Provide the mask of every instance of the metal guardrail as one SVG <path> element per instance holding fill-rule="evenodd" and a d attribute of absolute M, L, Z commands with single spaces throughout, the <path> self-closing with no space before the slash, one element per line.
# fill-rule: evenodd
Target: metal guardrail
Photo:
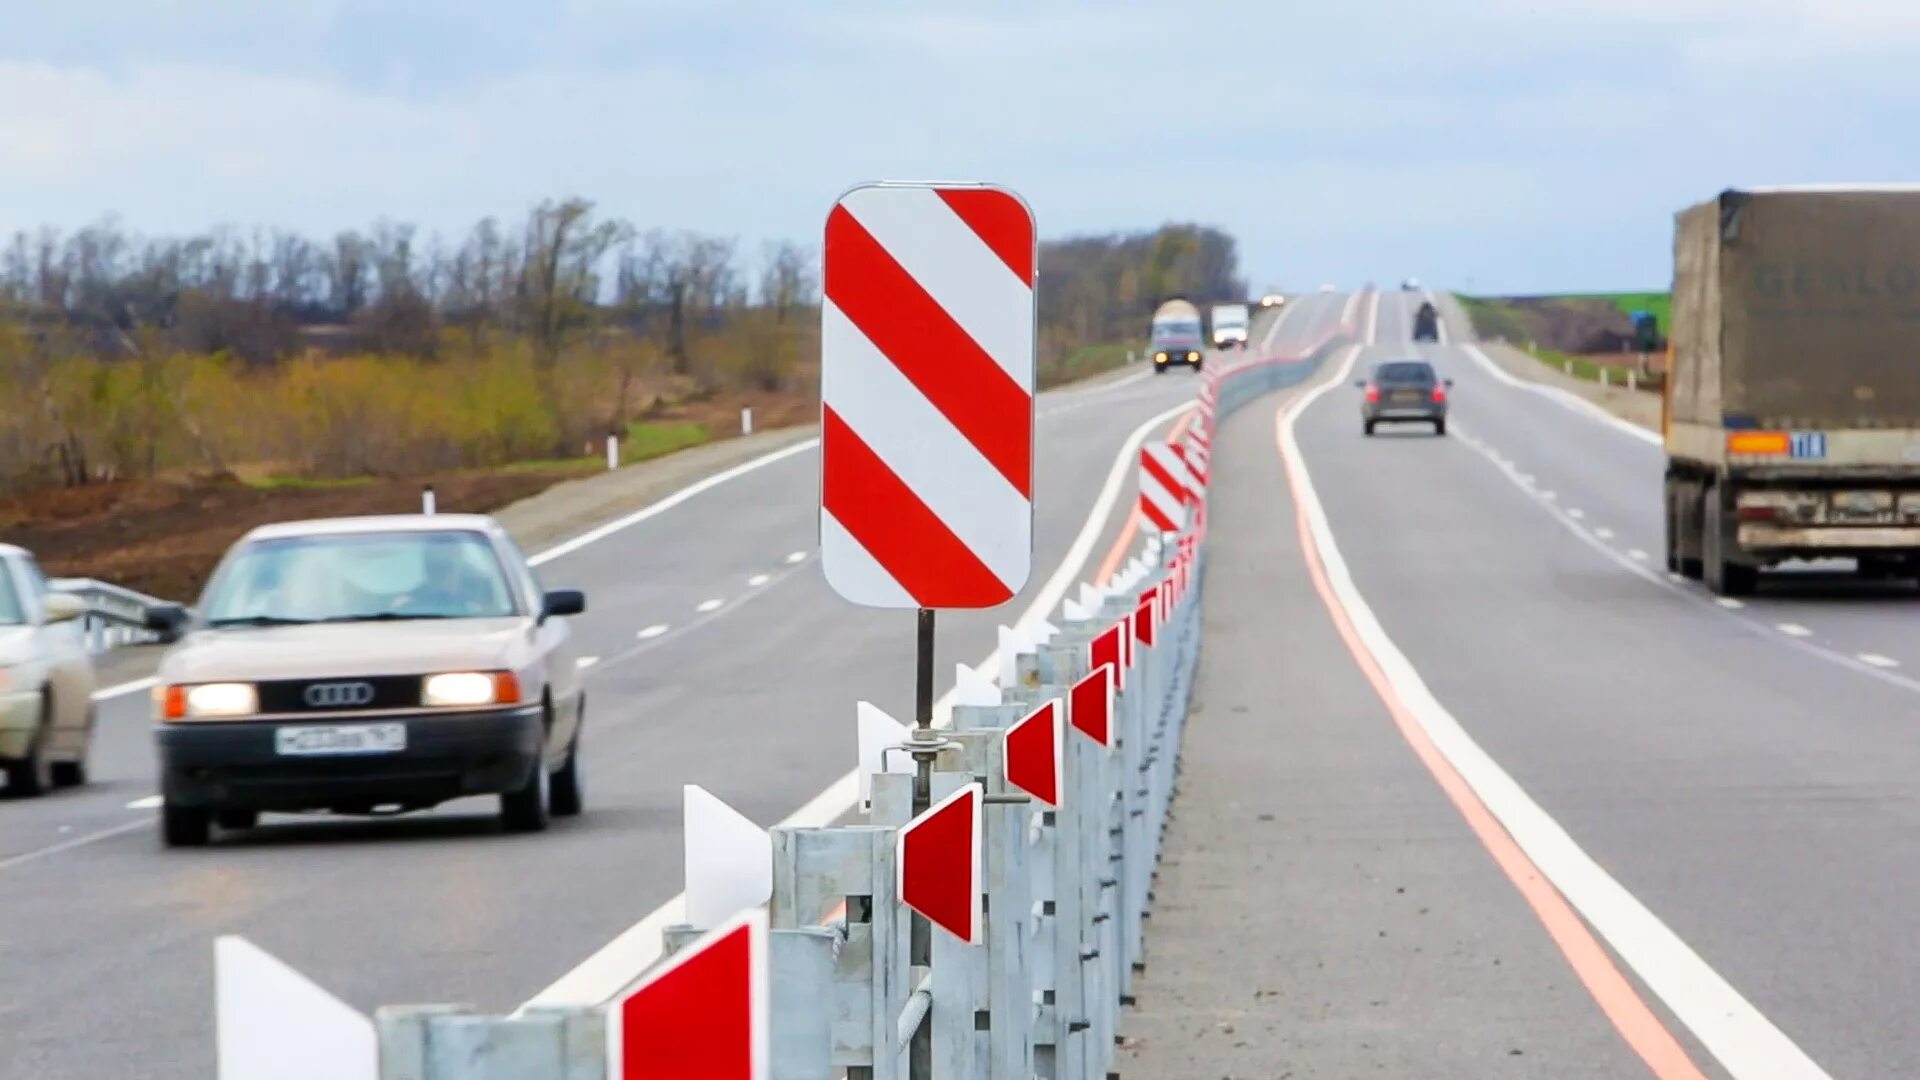
<path fill-rule="evenodd" d="M 146 627 L 146 610 L 151 605 L 162 603 L 159 599 L 111 583 L 89 578 L 53 578 L 48 582 L 52 590 L 80 597 L 87 603 L 89 611 L 83 618 L 83 626 L 90 653 L 99 654 L 124 645 L 159 643 L 162 636 Z"/>
<path fill-rule="evenodd" d="M 859 826 L 776 828 L 748 849 L 763 870 L 771 861 L 767 911 L 767 1054 L 764 1074 L 770 1080 L 1012 1080 L 1104 1080 L 1112 1074 L 1122 1014 L 1149 959 L 1145 932 L 1201 645 L 1205 523 L 1179 535 L 1148 540 L 1147 551 L 1106 588 L 1084 587 L 1063 628 L 1038 642 L 1016 634 L 1011 664 L 1003 661 L 996 703 L 956 703 L 941 738 L 930 781 L 934 800 L 972 788 L 979 794 L 980 917 L 976 943 L 936 931 L 926 967 L 910 963 L 910 913 L 902 899 L 903 833 L 912 818 L 914 775 L 882 771 L 871 776 L 870 814 Z M 308 987 L 308 1010 L 232 1023 L 235 1043 L 221 1048 L 224 1080 L 288 1076 L 289 1046 L 351 1046 L 327 1076 L 406 1080 L 618 1080 L 608 1038 L 617 1011 L 614 1004 L 530 1008 L 512 1016 L 489 1016 L 451 1005 L 384 1006 L 370 1022 Z M 1008 730 L 1050 707 L 1060 712 L 1059 806 L 1032 801 L 1007 779 Z M 1076 688 L 1095 673 L 1096 638 L 1111 652 L 1114 630 L 1138 640 L 1133 615 L 1156 611 L 1151 641 L 1135 640 L 1123 684 L 1106 697 L 1110 739 L 1104 744 L 1079 729 Z M 1314 369 L 1302 359 L 1254 361 L 1219 373 L 1215 414 L 1221 417 Z M 263 996 L 222 975 L 218 1011 L 244 1010 Z M 687 949 L 713 927 L 673 926 L 662 933 L 665 955 Z M 265 1066 L 229 1070 L 224 1063 L 262 1046 Z M 1165 603 L 1150 599 L 1169 581 Z"/>

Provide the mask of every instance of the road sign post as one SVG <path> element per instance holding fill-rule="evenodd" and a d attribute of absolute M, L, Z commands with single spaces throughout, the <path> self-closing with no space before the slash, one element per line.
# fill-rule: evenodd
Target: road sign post
<path fill-rule="evenodd" d="M 911 811 L 921 816 L 931 810 L 933 764 L 946 745 L 932 726 L 935 610 L 976 609 L 1004 604 L 1024 586 L 1031 569 L 1036 235 L 1032 213 L 1016 194 L 991 185 L 878 183 L 857 186 L 838 199 L 825 226 L 822 317 L 821 564 L 830 586 L 856 605 L 916 610 L 916 704 L 913 730 L 902 748 L 915 764 Z M 917 1079 L 931 1076 L 931 1025 L 921 1023 L 909 1051 L 909 1074 Z M 911 923 L 910 962 L 917 971 L 932 966 L 932 931 L 926 917 Z"/>

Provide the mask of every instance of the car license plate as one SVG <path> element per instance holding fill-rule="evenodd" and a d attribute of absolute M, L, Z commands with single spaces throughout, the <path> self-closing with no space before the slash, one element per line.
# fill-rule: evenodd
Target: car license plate
<path fill-rule="evenodd" d="M 1422 395 L 1417 391 L 1401 390 L 1392 392 L 1391 397 L 1392 402 L 1406 404 L 1418 404 L 1422 399 Z"/>
<path fill-rule="evenodd" d="M 400 723 L 283 727 L 276 730 L 276 750 L 278 754 L 290 756 L 322 756 L 384 754 L 405 750 L 407 741 L 405 725 Z"/>

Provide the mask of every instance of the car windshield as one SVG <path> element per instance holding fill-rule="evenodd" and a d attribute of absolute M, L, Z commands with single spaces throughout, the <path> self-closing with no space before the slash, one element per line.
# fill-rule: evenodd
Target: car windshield
<path fill-rule="evenodd" d="M 5 561 L 0 561 L 0 625 L 22 625 L 25 621 L 23 608 L 12 578 L 11 569 Z"/>
<path fill-rule="evenodd" d="M 448 531 L 304 536 L 252 541 L 234 555 L 210 586 L 202 607 L 209 626 L 417 619 L 499 617 L 516 614 L 516 604 L 496 554 L 485 537 L 475 532 Z"/>
<path fill-rule="evenodd" d="M 1197 341 L 1201 333 L 1200 323 L 1196 320 L 1167 320 L 1154 323 L 1152 327 L 1152 337 L 1155 342 L 1180 342 Z"/>
<path fill-rule="evenodd" d="M 1435 383 L 1434 371 L 1429 364 L 1422 362 L 1389 362 L 1379 365 L 1375 370 L 1374 380 L 1379 384 L 1424 385 Z"/>

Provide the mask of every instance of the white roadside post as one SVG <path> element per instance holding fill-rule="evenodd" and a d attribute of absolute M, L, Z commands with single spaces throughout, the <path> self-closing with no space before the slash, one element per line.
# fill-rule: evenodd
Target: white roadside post
<path fill-rule="evenodd" d="M 425 485 L 422 490 L 422 513 L 429 515 L 436 514 L 436 499 L 434 491 L 431 485 Z"/>
<path fill-rule="evenodd" d="M 753 434 L 753 420 L 751 407 L 743 407 L 741 410 L 741 434 L 744 436 Z"/>
<path fill-rule="evenodd" d="M 605 446 L 606 467 L 610 471 L 617 469 L 619 464 L 619 436 L 611 433 L 606 437 Z"/>

